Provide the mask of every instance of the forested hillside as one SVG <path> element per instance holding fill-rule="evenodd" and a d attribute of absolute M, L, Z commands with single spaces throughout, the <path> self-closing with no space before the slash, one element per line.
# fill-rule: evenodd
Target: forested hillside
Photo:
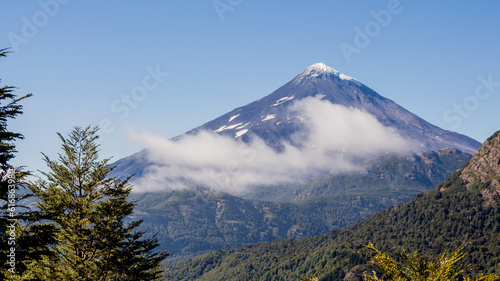
<path fill-rule="evenodd" d="M 249 245 L 233 250 L 212 252 L 173 267 L 166 274 L 167 280 L 295 280 L 300 276 L 316 274 L 320 280 L 343 280 L 347 274 L 350 280 L 356 280 L 366 268 L 367 256 L 363 254 L 363 246 L 371 242 L 384 251 L 391 251 L 403 247 L 409 250 L 417 250 L 424 255 L 437 255 L 445 251 L 452 251 L 463 245 L 468 253 L 463 262 L 470 263 L 479 270 L 486 273 L 493 272 L 500 273 L 500 166 L 500 132 L 497 132 L 485 142 L 472 159 L 435 189 L 419 195 L 414 200 L 396 207 L 391 207 L 374 215 L 369 219 L 338 231 L 334 231 L 322 236 L 299 240 L 281 240 L 268 243 Z"/>

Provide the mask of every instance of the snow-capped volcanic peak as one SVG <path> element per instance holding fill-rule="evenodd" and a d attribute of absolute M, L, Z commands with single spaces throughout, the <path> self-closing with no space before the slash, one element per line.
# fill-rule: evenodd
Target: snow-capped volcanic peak
<path fill-rule="evenodd" d="M 205 163 L 212 168 L 205 170 L 204 166 L 193 166 L 197 179 L 201 171 L 206 174 L 217 175 L 220 166 L 222 172 L 226 171 L 226 164 L 240 159 L 260 147 L 258 158 L 277 163 L 272 159 L 261 155 L 267 155 L 268 147 L 279 153 L 285 153 L 288 148 L 292 151 L 303 151 L 315 153 L 312 157 L 335 156 L 337 152 L 351 143 L 338 140 L 349 140 L 364 141 L 369 139 L 385 145 L 377 133 L 372 136 L 368 133 L 382 126 L 403 138 L 422 146 L 413 148 L 420 151 L 436 150 L 449 147 L 453 147 L 468 153 L 474 153 L 481 144 L 466 136 L 444 130 L 429 123 L 389 99 L 385 98 L 366 85 L 329 67 L 322 63 L 316 63 L 305 69 L 297 76 L 270 94 L 246 105 L 235 109 L 190 131 L 184 135 L 174 138 L 176 143 L 182 143 L 185 136 L 187 141 L 197 139 L 204 146 L 188 145 L 201 151 L 206 155 L 210 155 L 212 148 L 207 149 L 206 143 L 218 144 L 212 149 L 216 152 L 226 151 L 223 146 L 227 146 L 229 153 L 233 147 L 240 156 L 224 152 L 219 159 L 211 159 L 224 165 Z M 152 160 L 146 158 L 148 152 L 144 151 L 133 156 L 120 160 L 114 173 L 124 175 L 145 173 L 147 167 L 154 167 L 157 158 L 155 154 Z M 176 151 L 177 158 L 167 154 L 165 159 L 182 159 L 181 164 L 191 160 L 194 165 L 203 165 L 199 153 L 191 153 L 185 157 Z M 227 138 L 218 146 L 221 139 L 204 133 L 197 137 L 200 132 L 210 132 Z M 371 145 L 359 146 L 362 151 L 372 150 Z M 228 176 L 221 174 L 209 180 L 223 179 Z M 183 173 L 173 172 L 175 177 L 184 179 Z M 321 146 L 334 149 L 332 154 L 329 150 L 321 151 Z M 362 121 L 354 121 L 350 119 L 363 115 Z M 309 144 L 315 145 L 314 151 L 308 150 Z M 233 145 L 228 139 L 237 140 L 238 144 Z M 244 169 L 240 169 L 242 176 L 248 175 Z M 228 155 L 229 162 L 224 161 L 223 155 Z M 352 133 L 359 137 L 347 139 Z M 169 144 L 167 149 L 174 149 L 174 144 Z M 316 162 L 311 163 L 312 167 L 319 167 Z M 240 147 L 240 141 L 249 145 Z M 249 170 L 254 170 L 254 166 L 247 166 Z M 314 143 L 308 143 L 313 136 Z M 173 167 L 173 171 L 182 171 Z"/>
<path fill-rule="evenodd" d="M 300 81 L 301 80 L 306 77 L 319 77 L 325 74 L 329 75 L 333 75 L 341 79 L 342 80 L 350 81 L 354 82 L 358 84 L 360 83 L 359 81 L 351 77 L 341 73 L 338 71 L 330 67 L 325 64 L 320 62 L 321 63 L 316 63 L 310 66 L 303 70 L 298 77 Z"/>
<path fill-rule="evenodd" d="M 300 138 L 311 129 L 307 113 L 294 111 L 307 99 L 317 99 L 323 102 L 360 110 L 373 116 L 384 126 L 395 129 L 400 136 L 418 143 L 422 143 L 421 151 L 441 149 L 447 147 L 454 147 L 463 151 L 473 153 L 480 144 L 472 139 L 460 135 L 445 131 L 429 123 L 390 100 L 380 95 L 369 87 L 354 79 L 322 63 L 316 63 L 304 69 L 301 73 L 272 93 L 260 99 L 241 107 L 235 109 L 189 132 L 191 134 L 204 130 L 237 139 L 248 143 L 257 137 L 261 139 L 272 148 L 280 151 L 285 148 L 285 144 L 300 145 Z M 334 121 L 324 119 L 325 125 Z"/>
<path fill-rule="evenodd" d="M 328 66 L 323 63 L 319 62 L 321 63 L 316 63 L 305 69 L 305 71 L 308 70 L 313 70 L 321 72 L 334 73 L 339 73 L 338 71 Z"/>

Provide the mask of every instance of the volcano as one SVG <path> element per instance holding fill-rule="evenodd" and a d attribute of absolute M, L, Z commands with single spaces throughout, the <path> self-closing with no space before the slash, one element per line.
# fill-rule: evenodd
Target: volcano
<path fill-rule="evenodd" d="M 433 125 L 407 110 L 393 101 L 382 96 L 361 82 L 338 71 L 322 63 L 316 63 L 305 69 L 293 79 L 272 93 L 260 99 L 231 111 L 188 132 L 173 139 L 178 140 L 186 136 L 195 135 L 201 132 L 209 132 L 247 143 L 257 137 L 278 152 L 283 150 L 284 144 L 301 145 L 297 140 L 297 135 L 308 130 L 308 117 L 297 113 L 296 104 L 307 99 L 315 99 L 328 102 L 340 106 L 365 112 L 372 116 L 383 126 L 391 129 L 394 135 L 411 141 L 413 146 L 412 152 L 434 151 L 445 148 L 454 148 L 472 155 L 479 147 L 480 143 L 469 137 L 453 132 L 445 130 Z M 112 172 L 113 176 L 123 177 L 134 173 L 138 178 L 151 164 L 148 155 L 147 149 L 142 151 L 120 160 L 115 163 L 116 169 Z M 332 120 L 319 120 L 328 125 Z"/>
<path fill-rule="evenodd" d="M 311 97 L 352 108 L 360 109 L 369 113 L 385 126 L 396 129 L 398 134 L 414 141 L 417 145 L 417 151 L 437 150 L 442 148 L 451 147 L 473 154 L 481 144 L 466 136 L 442 129 L 427 122 L 389 99 L 382 96 L 361 82 L 338 71 L 322 63 L 316 63 L 305 69 L 296 77 L 269 95 L 242 107 L 237 108 L 187 133 L 192 134 L 202 130 L 206 130 L 248 141 L 252 135 L 258 136 L 268 144 L 278 149 L 284 141 L 293 143 L 292 135 L 303 129 L 303 121 L 306 116 L 292 116 L 289 108 L 296 101 Z"/>

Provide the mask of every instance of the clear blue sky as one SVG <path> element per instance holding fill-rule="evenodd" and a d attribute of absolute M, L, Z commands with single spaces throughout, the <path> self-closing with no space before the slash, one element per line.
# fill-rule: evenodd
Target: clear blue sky
<path fill-rule="evenodd" d="M 174 137 L 233 109 L 269 94 L 313 63 L 322 62 L 360 81 L 435 125 L 465 134 L 481 142 L 500 128 L 500 25 L 499 21 L 500 1 L 265 1 L 256 0 L 84 1 L 72 0 L 4 1 L 0 2 L 0 48 L 13 47 L 14 53 L 0 60 L 0 76 L 3 84 L 18 86 L 17 94 L 34 93 L 33 97 L 23 102 L 25 113 L 10 124 L 10 129 L 24 134 L 26 139 L 17 143 L 19 152 L 14 164 L 27 166 L 29 170 L 46 170 L 39 152 L 55 157 L 60 145 L 55 132 L 67 133 L 74 125 L 98 124 L 104 120 L 110 128 L 102 139 L 102 156 L 117 159 L 138 151 L 141 147 L 128 139 L 125 124 L 139 130 L 145 130 L 168 137 Z"/>

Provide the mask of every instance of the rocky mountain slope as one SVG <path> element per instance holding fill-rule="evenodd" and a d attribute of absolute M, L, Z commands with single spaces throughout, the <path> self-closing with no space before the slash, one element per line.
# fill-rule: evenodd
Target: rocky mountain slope
<path fill-rule="evenodd" d="M 486 205 L 496 206 L 497 203 L 500 196 L 500 159 L 498 159 L 498 155 L 500 155 L 500 146 L 496 146 L 494 145 L 500 141 L 500 137 L 498 134 L 489 138 L 481 148 L 477 152 L 470 161 L 471 164 L 466 167 L 460 176 L 468 188 L 478 185 L 487 185 L 488 187 L 481 190 L 482 197 L 485 198 Z"/>

